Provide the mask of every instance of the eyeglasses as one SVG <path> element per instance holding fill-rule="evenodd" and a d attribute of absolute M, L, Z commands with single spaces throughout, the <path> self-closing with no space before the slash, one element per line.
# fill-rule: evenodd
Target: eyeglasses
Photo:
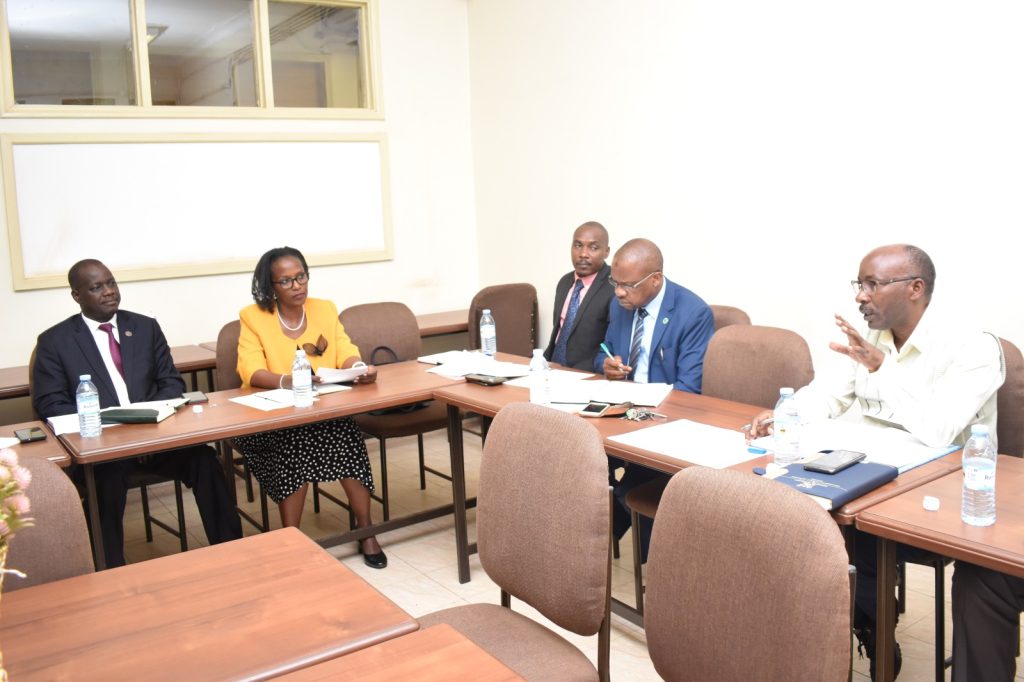
<path fill-rule="evenodd" d="M 863 280 L 852 280 L 850 283 L 855 294 L 859 294 L 862 290 L 869 295 L 874 293 L 876 288 L 899 282 L 911 281 L 920 278 L 920 276 L 912 276 L 908 277 L 896 278 L 882 281 L 877 281 L 869 279 Z"/>
<path fill-rule="evenodd" d="M 621 288 L 627 292 L 635 290 L 645 281 L 652 276 L 661 272 L 659 271 L 653 271 L 636 282 L 631 284 L 619 282 L 609 276 L 609 282 L 613 288 Z"/>
<path fill-rule="evenodd" d="M 295 282 L 301 286 L 309 280 L 309 274 L 305 272 L 301 272 L 294 277 L 285 277 L 277 281 L 272 280 L 273 283 L 287 289 L 292 287 Z"/>

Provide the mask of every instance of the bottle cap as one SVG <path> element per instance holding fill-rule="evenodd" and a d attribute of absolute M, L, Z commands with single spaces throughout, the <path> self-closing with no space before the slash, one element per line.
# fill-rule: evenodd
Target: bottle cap
<path fill-rule="evenodd" d="M 986 436 L 989 435 L 989 430 L 987 425 L 983 424 L 973 424 L 971 427 L 971 432 L 972 436 L 978 435 L 982 435 Z"/>
<path fill-rule="evenodd" d="M 933 496 L 924 496 L 922 505 L 924 509 L 930 511 L 937 511 L 940 507 L 940 503 L 939 499 Z"/>
<path fill-rule="evenodd" d="M 782 387 L 784 388 L 780 388 L 780 395 L 791 395 L 794 393 L 794 389 L 791 387 Z"/>
<path fill-rule="evenodd" d="M 483 309 L 482 314 L 485 315 L 489 315 L 491 314 L 491 310 L 489 309 Z"/>
<path fill-rule="evenodd" d="M 84 374 L 79 376 L 80 381 L 86 381 L 91 380 L 91 375 L 87 374 Z"/>
<path fill-rule="evenodd" d="M 192 412 L 196 414 L 200 414 L 204 411 L 202 405 L 197 404 L 192 406 Z"/>

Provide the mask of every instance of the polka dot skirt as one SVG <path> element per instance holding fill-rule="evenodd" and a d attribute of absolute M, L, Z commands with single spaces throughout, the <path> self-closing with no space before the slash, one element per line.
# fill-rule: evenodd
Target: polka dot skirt
<path fill-rule="evenodd" d="M 350 417 L 236 438 L 235 445 L 243 454 L 251 471 L 273 502 L 279 503 L 308 482 L 324 482 L 347 478 L 355 479 L 374 492 L 372 473 L 362 432 Z"/>

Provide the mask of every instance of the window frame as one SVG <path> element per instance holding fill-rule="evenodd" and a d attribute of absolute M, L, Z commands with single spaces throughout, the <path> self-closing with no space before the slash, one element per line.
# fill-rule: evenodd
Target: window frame
<path fill-rule="evenodd" d="M 257 105 L 252 107 L 194 106 L 152 105 L 148 42 L 146 38 L 145 0 L 128 0 L 136 97 L 137 103 L 133 105 L 56 105 L 18 104 L 15 99 L 10 37 L 7 22 L 7 0 L 0 0 L 0 50 L 5 65 L 0 69 L 0 118 L 132 118 L 311 119 L 384 120 L 381 87 L 377 0 L 272 0 L 282 4 L 311 4 L 344 8 L 354 8 L 360 10 L 360 68 L 366 101 L 364 107 L 353 108 L 331 107 L 276 107 L 269 103 L 273 101 L 269 15 L 269 0 L 252 0 L 253 52 Z"/>

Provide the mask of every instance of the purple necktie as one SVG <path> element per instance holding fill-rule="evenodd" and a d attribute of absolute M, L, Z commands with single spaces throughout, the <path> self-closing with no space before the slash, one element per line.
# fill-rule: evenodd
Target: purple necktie
<path fill-rule="evenodd" d="M 109 340 L 109 349 L 112 360 L 123 380 L 124 374 L 120 346 L 113 334 L 113 325 L 110 323 L 104 323 L 99 325 L 99 329 L 107 333 Z"/>

